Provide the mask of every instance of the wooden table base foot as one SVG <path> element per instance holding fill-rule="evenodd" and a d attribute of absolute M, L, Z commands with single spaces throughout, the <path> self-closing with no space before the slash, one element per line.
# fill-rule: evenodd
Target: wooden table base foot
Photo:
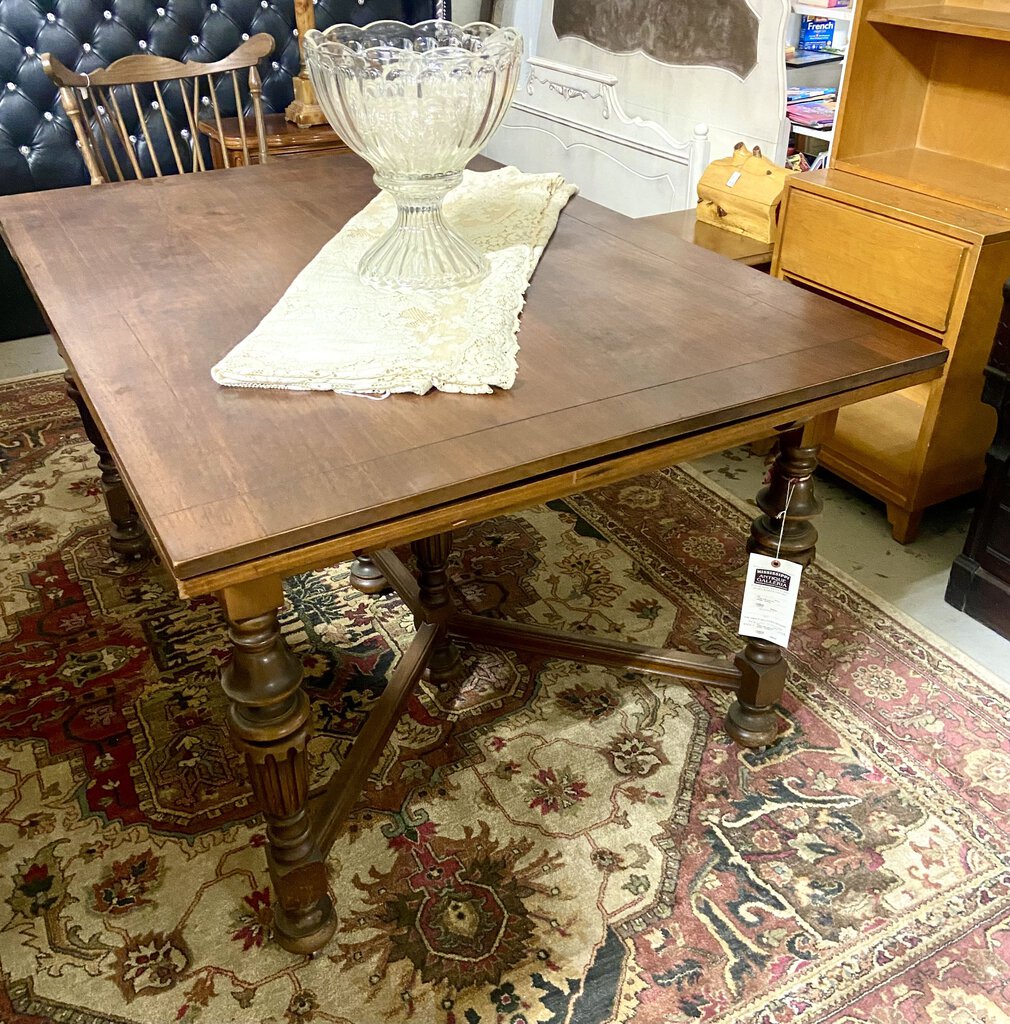
<path fill-rule="evenodd" d="M 329 895 L 321 898 L 313 908 L 295 918 L 289 915 L 279 906 L 275 912 L 274 925 L 275 940 L 282 948 L 289 952 L 300 955 L 315 956 L 322 947 L 326 945 L 335 933 L 338 921 Z"/>
<path fill-rule="evenodd" d="M 725 719 L 726 733 L 738 744 L 747 748 L 760 748 L 770 745 L 776 740 L 778 733 L 778 721 L 773 705 L 755 707 L 737 700 L 730 706 Z"/>
<path fill-rule="evenodd" d="M 352 564 L 350 575 L 350 583 L 359 592 L 369 596 L 378 594 L 387 589 L 389 584 L 380 567 L 367 555 L 360 553 Z"/>
<path fill-rule="evenodd" d="M 110 527 L 109 534 L 109 546 L 116 555 L 127 561 L 139 560 L 151 554 L 152 550 L 150 539 L 134 511 L 132 522 L 113 522 Z"/>
<path fill-rule="evenodd" d="M 433 686 L 440 688 L 452 686 L 461 682 L 467 676 L 467 669 L 458 648 L 444 632 L 436 642 L 430 659 L 424 674 L 424 679 Z"/>

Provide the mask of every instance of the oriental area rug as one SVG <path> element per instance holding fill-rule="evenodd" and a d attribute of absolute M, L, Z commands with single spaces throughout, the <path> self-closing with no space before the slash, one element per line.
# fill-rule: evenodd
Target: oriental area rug
<path fill-rule="evenodd" d="M 0 385 L 0 527 L 3 531 L 0 658 L 0 1020 L 17 1024 L 197 1022 L 511 1024 L 720 1022 L 724 1024 L 999 1024 L 1010 1012 L 1010 703 L 995 681 L 822 564 L 806 573 L 789 658 L 792 668 L 776 746 L 756 753 L 732 746 L 721 727 L 729 695 L 672 685 L 644 675 L 468 647 L 469 679 L 451 693 L 422 687 L 407 709 L 329 860 L 339 931 L 315 960 L 290 956 L 272 943 L 263 828 L 226 733 L 218 673 L 227 655 L 222 619 L 213 599 L 182 603 L 156 562 L 120 563 L 110 556 L 95 460 L 57 377 Z M 748 512 L 688 471 L 676 469 L 567 499 L 463 531 L 451 567 L 457 594 L 472 610 L 714 654 L 736 650 Z M 393 596 L 367 598 L 348 587 L 346 566 L 290 579 L 284 633 L 303 661 L 318 730 L 311 751 L 314 785 L 321 785 L 347 751 L 412 630 L 411 617 Z"/>

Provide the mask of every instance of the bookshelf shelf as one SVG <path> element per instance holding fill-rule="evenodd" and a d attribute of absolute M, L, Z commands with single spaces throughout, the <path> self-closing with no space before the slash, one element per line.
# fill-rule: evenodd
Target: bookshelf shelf
<path fill-rule="evenodd" d="M 830 142 L 834 136 L 834 129 L 818 129 L 790 122 L 790 127 L 793 133 L 807 137 L 819 139 Z"/>
<path fill-rule="evenodd" d="M 872 481 L 879 496 L 885 499 L 898 497 L 907 487 L 925 408 L 922 402 L 899 392 L 858 404 L 840 412 L 830 450 L 823 453 L 821 460 L 826 467 L 841 472 L 848 478 L 858 476 L 863 486 Z"/>
<path fill-rule="evenodd" d="M 939 5 L 892 8 L 874 11 L 869 14 L 867 20 L 873 24 L 893 25 L 933 32 L 1010 42 L 1010 12 L 985 8 Z"/>
<path fill-rule="evenodd" d="M 831 18 L 836 21 L 851 21 L 853 17 L 853 7 L 823 7 L 811 4 L 806 4 L 799 2 L 794 2 L 791 6 L 793 13 Z"/>
<path fill-rule="evenodd" d="M 919 147 L 901 149 L 850 156 L 836 160 L 835 168 L 915 190 L 940 198 L 969 205 L 982 210 L 1010 217 L 1010 169 L 1000 167 Z"/>
<path fill-rule="evenodd" d="M 820 51 L 797 51 L 796 57 L 786 59 L 786 67 L 793 68 L 812 67 L 821 65 L 841 63 L 844 59 L 844 55 Z"/>

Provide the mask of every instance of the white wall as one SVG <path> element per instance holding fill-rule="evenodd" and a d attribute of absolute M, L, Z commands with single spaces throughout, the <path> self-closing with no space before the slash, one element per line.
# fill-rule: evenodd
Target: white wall
<path fill-rule="evenodd" d="M 452 20 L 458 24 L 466 24 L 471 22 L 480 20 L 481 8 L 481 0 L 452 0 Z"/>

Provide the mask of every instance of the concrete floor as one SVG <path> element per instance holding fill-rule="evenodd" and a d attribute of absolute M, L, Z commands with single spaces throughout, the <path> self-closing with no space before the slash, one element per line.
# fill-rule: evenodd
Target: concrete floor
<path fill-rule="evenodd" d="M 817 525 L 820 535 L 818 553 L 867 589 L 881 597 L 1010 683 L 1010 643 L 945 603 L 943 597 L 952 560 L 961 551 L 973 507 L 969 498 L 927 509 L 918 540 L 906 547 L 892 541 L 882 505 L 829 474 L 819 471 L 819 492 L 826 508 Z M 765 458 L 744 449 L 734 449 L 696 462 L 694 467 L 741 499 L 750 500 L 758 491 L 765 468 Z M 50 337 L 46 336 L 0 344 L 0 380 L 62 370 L 63 364 Z"/>

